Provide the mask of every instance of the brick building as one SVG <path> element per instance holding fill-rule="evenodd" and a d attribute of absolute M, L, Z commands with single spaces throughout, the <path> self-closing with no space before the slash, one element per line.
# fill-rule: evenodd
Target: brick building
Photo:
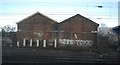
<path fill-rule="evenodd" d="M 96 34 L 97 30 L 97 27 L 100 26 L 96 23 L 87 18 L 85 18 L 85 17 L 78 14 L 76 15 L 71 17 L 61 22 L 59 28 L 62 32 L 60 35 L 60 38 L 66 39 L 81 40 L 90 40 L 94 43 L 98 42 L 97 41 L 97 32 Z"/>
<path fill-rule="evenodd" d="M 85 17 L 78 14 L 69 18 L 65 20 L 60 23 L 59 23 L 48 17 L 38 12 L 28 17 L 17 23 L 18 27 L 17 36 L 18 41 L 25 39 L 42 40 L 49 40 L 58 39 L 56 40 L 62 39 L 77 40 L 90 40 L 93 42 L 91 43 L 96 43 L 97 41 L 97 32 L 96 34 L 97 28 L 99 25 L 96 23 L 87 18 L 85 18 Z"/>
<path fill-rule="evenodd" d="M 54 39 L 56 36 L 55 32 L 54 34 L 52 33 L 50 33 L 56 31 L 57 27 L 56 27 L 58 23 L 52 19 L 38 12 L 34 14 L 26 18 L 21 21 L 20 21 L 16 24 L 18 25 L 17 38 L 18 40 L 27 39 L 31 39 L 35 40 L 36 39 Z"/>

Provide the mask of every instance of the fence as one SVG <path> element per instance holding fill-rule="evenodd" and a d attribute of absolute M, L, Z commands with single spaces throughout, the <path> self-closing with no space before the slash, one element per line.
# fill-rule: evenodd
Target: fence
<path fill-rule="evenodd" d="M 22 46 L 26 47 L 24 46 L 34 47 L 32 46 L 37 47 L 43 47 L 52 46 L 56 48 L 57 46 L 57 42 L 55 38 L 54 40 L 51 44 L 47 41 L 49 40 L 37 40 L 29 39 L 31 40 L 23 39 L 22 41 L 18 41 L 16 45 L 19 47 Z M 49 43 L 49 44 L 48 45 L 48 43 Z"/>
<path fill-rule="evenodd" d="M 29 39 L 31 40 L 23 39 L 22 41 L 18 41 L 16 45 L 19 47 L 22 46 L 26 47 L 24 46 L 34 47 L 32 46 L 37 47 L 46 47 L 51 46 L 55 48 L 61 46 L 75 46 L 80 47 L 78 46 L 87 47 L 89 46 L 89 47 L 93 45 L 92 41 L 90 40 L 74 40 L 66 39 L 62 39 L 56 40 L 58 39 L 48 40 L 37 40 Z"/>

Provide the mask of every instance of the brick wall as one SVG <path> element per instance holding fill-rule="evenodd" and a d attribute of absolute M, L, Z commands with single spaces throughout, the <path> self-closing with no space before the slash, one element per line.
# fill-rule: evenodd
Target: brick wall
<path fill-rule="evenodd" d="M 57 22 L 51 19 L 44 15 L 39 13 L 35 13 L 35 14 L 25 19 L 24 19 L 18 23 L 16 24 L 18 24 L 18 28 L 17 37 L 18 41 L 24 39 L 34 39 L 32 40 L 37 39 L 42 40 L 46 39 L 44 40 L 51 40 L 56 38 L 59 39 L 64 39 L 79 40 L 90 40 L 94 43 L 97 43 L 97 34 L 95 33 L 91 33 L 91 31 L 97 31 L 98 24 L 78 14 L 65 20 L 58 24 Z"/>
<path fill-rule="evenodd" d="M 28 39 L 49 39 L 53 37 L 50 35 L 52 35 L 51 31 L 55 31 L 56 29 L 57 22 L 54 21 L 48 18 L 47 18 L 44 16 L 38 13 L 35 14 L 31 17 L 28 18 L 24 20 L 19 23 L 18 24 L 18 32 L 17 36 L 18 40 L 27 38 Z"/>
<path fill-rule="evenodd" d="M 61 35 L 60 37 L 62 38 L 73 39 L 89 40 L 93 40 L 93 42 L 98 42 L 96 41 L 97 35 L 96 33 L 91 33 L 91 31 L 97 31 L 98 24 L 97 24 L 90 20 L 84 17 L 79 15 L 76 15 L 60 23 L 60 28 L 58 28 L 62 31 L 64 31 Z"/>

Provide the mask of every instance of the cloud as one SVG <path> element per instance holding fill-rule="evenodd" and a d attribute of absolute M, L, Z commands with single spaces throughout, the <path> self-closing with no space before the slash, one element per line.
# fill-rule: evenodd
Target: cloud
<path fill-rule="evenodd" d="M 100 4 L 97 4 L 97 5 L 101 4 L 99 5 L 103 4 L 104 6 L 110 6 L 110 4 L 108 3 L 99 3 L 100 2 L 117 2 L 120 0 L 91 0 L 93 1 L 89 0 L 0 0 L 0 7 L 1 5 L 0 9 L 1 9 L 0 12 L 0 26 L 2 26 L 8 24 L 14 24 L 19 21 L 31 15 L 32 14 L 33 14 L 38 11 L 55 20 L 59 22 L 60 22 L 76 14 L 80 14 L 95 21 L 96 22 L 104 22 L 108 24 L 112 22 L 111 19 L 109 21 L 107 18 L 110 18 L 109 9 L 107 7 L 105 8 L 101 8 L 104 10 L 97 10 L 97 8 L 93 6 L 95 5 L 96 6 L 96 3 L 95 2 L 97 2 Z M 82 2 L 93 2 L 95 3 L 90 4 L 92 3 L 80 3 Z M 116 14 L 114 13 L 110 15 L 116 17 Z M 115 23 L 117 21 L 117 19 L 112 19 Z M 96 11 L 100 11 L 102 13 L 96 13 Z M 104 19 L 97 19 L 95 18 L 100 18 L 101 17 Z M 117 10 L 115 9 L 111 9 L 111 11 Z M 86 4 L 89 5 L 91 6 L 86 6 Z M 114 25 L 115 26 L 117 24 L 114 24 Z M 109 12 L 107 13 L 104 12 Z M 118 3 L 114 3 L 116 4 Z M 115 5 L 111 5 L 113 6 Z M 112 7 L 114 8 L 116 7 Z M 1 8 L 2 7 L 2 10 Z"/>
<path fill-rule="evenodd" d="M 0 2 L 119 2 L 119 0 L 91 0 L 93 1 L 89 0 L 23 0 L 25 1 L 21 0 L 0 0 Z"/>

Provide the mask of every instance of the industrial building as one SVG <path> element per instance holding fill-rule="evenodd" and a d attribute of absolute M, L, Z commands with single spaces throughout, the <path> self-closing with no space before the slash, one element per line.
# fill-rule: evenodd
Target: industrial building
<path fill-rule="evenodd" d="M 38 12 L 22 20 L 17 23 L 18 27 L 17 34 L 17 41 L 20 41 L 24 39 L 29 40 L 47 40 L 47 43 L 50 44 L 55 39 L 57 40 L 57 44 L 61 43 L 66 44 L 66 43 L 68 44 L 73 44 L 73 42 L 79 43 L 78 42 L 82 43 L 84 42 L 85 44 L 89 42 L 90 43 L 95 44 L 93 43 L 97 43 L 97 27 L 100 25 L 87 18 L 79 14 L 73 16 L 59 23 L 56 21 L 48 17 L 41 13 Z M 65 42 L 66 40 L 69 41 L 74 40 L 76 41 L 69 42 Z M 63 43 L 64 41 L 65 43 Z"/>

